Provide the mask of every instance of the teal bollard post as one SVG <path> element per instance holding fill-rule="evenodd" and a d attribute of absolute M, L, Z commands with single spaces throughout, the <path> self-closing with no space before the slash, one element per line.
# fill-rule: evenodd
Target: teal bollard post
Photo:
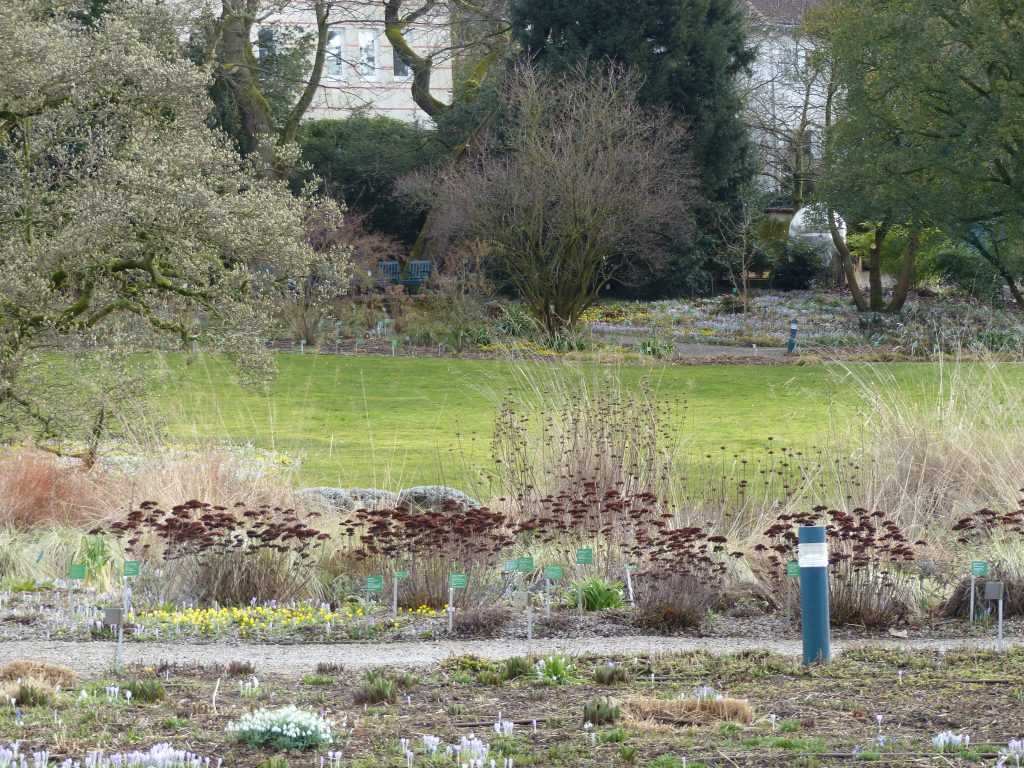
<path fill-rule="evenodd" d="M 800 526 L 799 531 L 800 601 L 801 607 L 803 646 L 803 661 L 805 665 L 828 662 L 831 656 L 828 575 L 828 557 L 825 528 L 821 526 Z"/>

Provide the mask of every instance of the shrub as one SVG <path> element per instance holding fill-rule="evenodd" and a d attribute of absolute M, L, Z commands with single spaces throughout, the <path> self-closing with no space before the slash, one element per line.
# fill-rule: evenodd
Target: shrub
<path fill-rule="evenodd" d="M 922 539 L 910 544 L 899 525 L 882 512 L 858 508 L 849 513 L 820 506 L 809 513 L 783 513 L 765 533 L 768 543 L 756 545 L 755 550 L 767 554 L 777 579 L 782 579 L 786 562 L 797 557 L 797 527 L 827 523 L 826 530 L 830 560 L 829 597 L 831 622 L 837 625 L 856 623 L 868 627 L 889 626 L 907 617 L 913 604 L 914 580 L 906 566 L 915 560 L 914 548 L 926 545 Z"/>
<path fill-rule="evenodd" d="M 200 602 L 232 605 L 247 604 L 254 598 L 262 600 L 288 600 L 308 595 L 314 574 L 312 559 L 316 547 L 330 537 L 300 519 L 295 510 L 264 505 L 251 509 L 240 503 L 231 508 L 191 500 L 166 511 L 153 502 L 144 502 L 124 519 L 90 532 L 96 534 L 107 532 L 124 540 L 127 553 L 161 557 L 166 562 L 175 562 L 175 567 L 167 570 L 179 579 L 178 588 L 195 596 Z"/>
<path fill-rule="evenodd" d="M 234 660 L 228 663 L 226 671 L 229 676 L 234 677 L 250 677 L 255 675 L 256 669 L 254 664 L 249 661 Z"/>
<path fill-rule="evenodd" d="M 293 705 L 274 710 L 261 709 L 244 715 L 238 720 L 229 723 L 226 729 L 228 734 L 252 747 L 268 747 L 285 750 L 290 749 L 307 749 L 329 745 L 333 740 L 332 723 L 311 712 L 298 709 Z"/>
<path fill-rule="evenodd" d="M 612 699 L 607 697 L 602 697 L 585 703 L 583 709 L 583 723 L 589 723 L 594 726 L 610 724 L 617 722 L 621 714 L 620 706 Z"/>
<path fill-rule="evenodd" d="M 490 637 L 500 633 L 510 616 L 509 609 L 503 605 L 493 605 L 495 606 L 477 607 L 464 609 L 455 612 L 453 619 L 453 629 L 456 636 L 463 637 Z"/>
<path fill-rule="evenodd" d="M 321 675 L 332 675 L 336 676 L 342 674 L 344 671 L 344 665 L 337 662 L 321 662 L 316 665 L 315 670 L 316 674 Z"/>
<path fill-rule="evenodd" d="M 624 666 L 619 665 L 609 661 L 608 663 L 597 667 L 594 671 L 594 678 L 595 682 L 601 685 L 613 685 L 627 682 L 629 678 L 627 670 Z"/>
<path fill-rule="evenodd" d="M 511 680 L 530 675 L 535 670 L 529 659 L 521 656 L 517 656 L 506 659 L 503 666 L 503 675 L 506 680 Z"/>
<path fill-rule="evenodd" d="M 144 680 L 134 680 L 120 685 L 122 692 L 131 692 L 131 700 L 141 703 L 151 703 L 163 700 L 165 697 L 165 690 L 163 685 L 159 679 L 146 679 Z"/>
<path fill-rule="evenodd" d="M 370 670 L 365 674 L 363 682 L 355 692 L 353 699 L 355 704 L 371 704 L 392 703 L 396 700 L 397 690 L 395 682 L 383 670 Z"/>
<path fill-rule="evenodd" d="M 598 739 L 599 743 L 623 743 L 628 739 L 629 735 L 627 731 L 621 727 L 616 727 L 599 734 Z"/>
<path fill-rule="evenodd" d="M 587 611 L 600 611 L 620 608 L 623 604 L 623 585 L 619 582 L 614 582 L 595 577 L 574 583 L 570 591 L 570 601 L 574 604 L 579 604 L 579 596 L 581 591 L 583 607 Z"/>
<path fill-rule="evenodd" d="M 959 248 L 943 248 L 936 252 L 932 269 L 943 282 L 985 302 L 1001 302 L 1005 281 L 991 264 L 967 246 Z"/>
<path fill-rule="evenodd" d="M 669 573 L 650 578 L 640 579 L 634 589 L 636 601 L 636 623 L 644 629 L 660 633 L 697 629 L 702 625 L 716 598 L 716 592 L 706 581 L 695 575 Z"/>
<path fill-rule="evenodd" d="M 814 247 L 809 245 L 788 243 L 785 249 L 782 258 L 776 265 L 772 273 L 772 285 L 779 290 L 805 290 L 811 287 L 814 280 L 822 274 L 823 270 L 822 257 Z"/>
<path fill-rule="evenodd" d="M 400 238 L 412 246 L 421 228 L 424 215 L 394 195 L 396 181 L 407 174 L 430 165 L 445 154 L 443 146 L 436 140 L 434 131 L 392 118 L 357 114 L 345 119 L 315 120 L 303 124 L 298 139 L 303 159 L 322 181 L 331 196 L 343 201 L 355 212 L 364 215 L 372 228 Z"/>

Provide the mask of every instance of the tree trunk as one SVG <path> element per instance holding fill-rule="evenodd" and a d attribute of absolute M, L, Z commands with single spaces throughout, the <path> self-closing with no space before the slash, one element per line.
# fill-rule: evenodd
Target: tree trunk
<path fill-rule="evenodd" d="M 886 312 L 895 313 L 901 311 L 906 301 L 914 277 L 917 253 L 919 248 L 919 232 L 916 228 L 911 231 L 909 240 L 905 248 L 899 277 L 893 292 L 893 297 L 886 308 Z"/>
<path fill-rule="evenodd" d="M 869 254 L 869 276 L 870 298 L 870 310 L 877 312 L 885 311 L 886 307 L 884 299 L 881 270 L 881 250 L 890 227 L 883 221 L 875 230 L 875 234 Z"/>
<path fill-rule="evenodd" d="M 280 143 L 287 144 L 294 142 L 302 119 L 312 103 L 313 99 L 320 84 L 326 56 L 326 50 L 329 34 L 329 16 L 330 4 L 325 0 L 317 0 L 314 7 L 317 23 L 317 42 L 313 67 L 302 93 L 290 112 L 280 137 Z"/>
<path fill-rule="evenodd" d="M 858 283 L 853 259 L 847 244 L 839 232 L 834 211 L 830 207 L 827 211 L 829 228 L 833 243 L 838 252 L 854 303 L 858 310 L 862 312 L 868 309 L 867 301 Z"/>
<path fill-rule="evenodd" d="M 431 82 L 433 70 L 433 61 L 431 56 L 419 56 L 404 37 L 404 32 L 409 23 L 430 13 L 437 4 L 437 0 L 424 0 L 423 6 L 402 18 L 401 9 L 404 0 L 385 0 L 385 35 L 399 57 L 413 72 L 412 97 L 416 104 L 430 117 L 437 117 L 450 106 L 431 95 Z"/>
<path fill-rule="evenodd" d="M 274 151 L 266 139 L 273 133 L 273 122 L 269 105 L 260 87 L 258 79 L 258 63 L 252 51 L 251 36 L 258 6 L 257 0 L 224 0 L 222 5 L 221 28 L 221 57 L 223 73 L 237 104 L 248 146 L 240 147 L 244 155 L 257 150 L 269 165 Z"/>
<path fill-rule="evenodd" d="M 1005 264 L 999 254 L 990 250 L 978 236 L 972 232 L 965 238 L 975 247 L 985 260 L 991 264 L 1005 281 L 1014 300 L 1020 308 L 1024 309 L 1024 295 L 1017 283 L 1016 279 Z"/>

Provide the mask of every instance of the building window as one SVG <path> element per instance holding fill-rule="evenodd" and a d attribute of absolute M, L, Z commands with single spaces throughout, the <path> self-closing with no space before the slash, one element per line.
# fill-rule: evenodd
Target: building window
<path fill-rule="evenodd" d="M 413 74 L 412 70 L 400 56 L 397 48 L 393 48 L 393 70 L 395 79 L 409 79 Z M 410 31 L 403 35 L 407 43 L 412 47 L 412 32 Z"/>
<path fill-rule="evenodd" d="M 333 30 L 328 32 L 328 38 L 326 48 L 326 56 L 325 67 L 328 77 L 334 79 L 339 80 L 344 78 L 344 32 L 340 30 Z"/>
<path fill-rule="evenodd" d="M 260 27 L 257 34 L 258 59 L 262 62 L 274 56 L 276 52 L 275 34 L 273 28 L 267 27 Z"/>
<path fill-rule="evenodd" d="M 361 78 L 371 80 L 376 78 L 376 74 L 378 58 L 377 51 L 377 35 L 371 31 L 360 31 L 358 35 L 358 57 L 356 69 L 358 74 Z"/>

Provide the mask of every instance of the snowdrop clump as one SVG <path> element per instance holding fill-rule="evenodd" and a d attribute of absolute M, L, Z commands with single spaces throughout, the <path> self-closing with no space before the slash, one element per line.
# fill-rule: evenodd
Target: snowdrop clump
<path fill-rule="evenodd" d="M 176 749 L 169 744 L 164 743 L 155 745 L 148 750 L 123 753 L 108 754 L 101 752 L 90 753 L 83 761 L 68 759 L 55 764 L 56 768 L 220 768 L 221 759 L 212 764 L 209 757 L 204 758 L 192 753 Z M 50 756 L 48 751 L 38 751 L 27 755 L 20 752 L 18 743 L 5 748 L 0 746 L 0 768 L 47 768 L 50 764 Z"/>
<path fill-rule="evenodd" d="M 252 746 L 270 746 L 281 749 L 308 748 L 329 744 L 333 741 L 332 721 L 324 719 L 315 713 L 299 709 L 292 705 L 274 710 L 261 709 L 247 714 L 238 720 L 230 723 L 226 729 L 227 733 Z"/>
<path fill-rule="evenodd" d="M 940 752 L 950 751 L 968 747 L 970 742 L 970 736 L 967 734 L 958 734 L 949 730 L 938 733 L 932 740 L 933 746 Z"/>

